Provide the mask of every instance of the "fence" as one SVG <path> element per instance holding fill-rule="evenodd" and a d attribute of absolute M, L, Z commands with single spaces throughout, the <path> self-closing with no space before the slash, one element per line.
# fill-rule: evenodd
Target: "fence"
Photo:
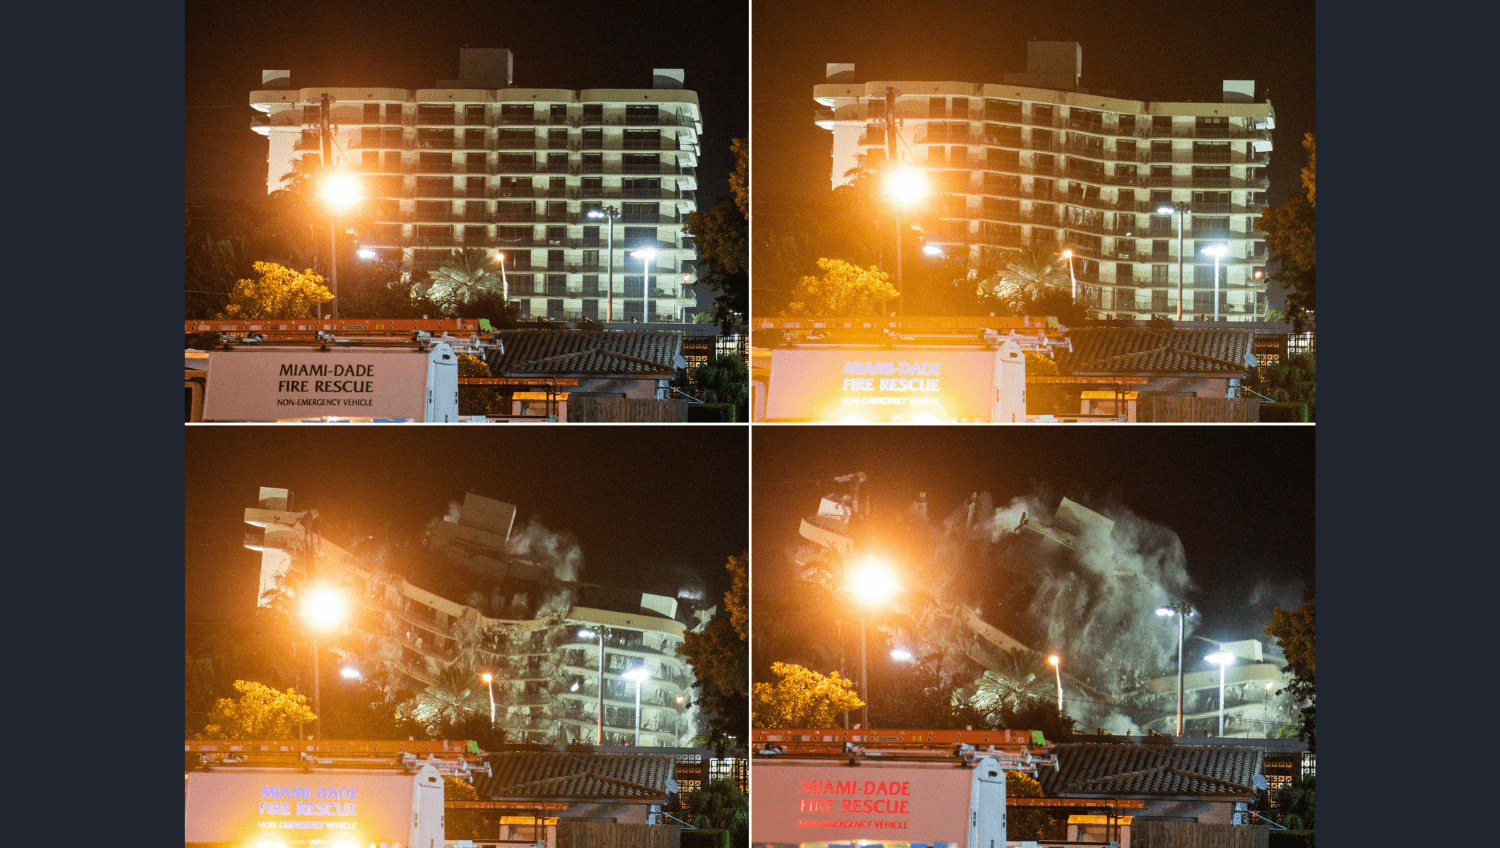
<path fill-rule="evenodd" d="M 563 818 L 557 825 L 557 848 L 680 848 L 680 828 L 675 826 L 586 821 L 571 821 Z"/>
<path fill-rule="evenodd" d="M 1210 422 L 1253 423 L 1259 420 L 1259 400 L 1235 398 L 1209 398 L 1141 393 L 1137 400 L 1137 422 L 1186 422 L 1203 423 Z"/>
<path fill-rule="evenodd" d="M 643 423 L 683 422 L 687 420 L 687 401 L 572 395 L 568 401 L 568 421 L 579 423 L 620 422 Z"/>
<path fill-rule="evenodd" d="M 1131 828 L 1130 845 L 1134 848 L 1267 848 L 1269 841 L 1269 832 L 1267 827 L 1207 823 L 1152 821 L 1137 818 Z"/>

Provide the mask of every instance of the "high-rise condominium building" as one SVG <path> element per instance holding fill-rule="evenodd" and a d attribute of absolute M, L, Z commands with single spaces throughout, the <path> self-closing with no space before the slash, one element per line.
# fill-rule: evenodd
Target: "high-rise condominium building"
<path fill-rule="evenodd" d="M 815 121 L 833 134 L 831 179 L 836 187 L 849 181 L 851 169 L 880 167 L 894 146 L 896 161 L 926 170 L 931 190 L 923 213 L 938 224 L 926 231 L 927 244 L 941 247 L 949 257 L 965 257 L 977 276 L 1005 266 L 1008 254 L 1037 236 L 1072 250 L 1073 273 L 1095 316 L 1128 319 L 1177 316 L 1180 290 L 1183 320 L 1254 320 L 1265 315 L 1265 241 L 1257 227 L 1266 196 L 1274 114 L 1270 101 L 1254 101 L 1254 81 L 1224 81 L 1222 102 L 1149 102 L 1079 89 L 1082 49 L 1073 42 L 1029 42 L 1026 74 L 1004 74 L 1002 83 L 883 81 L 853 82 L 853 65 L 829 64 L 827 82 L 814 86 L 814 97 L 823 107 Z"/>
<path fill-rule="evenodd" d="M 682 227 L 694 209 L 701 116 L 696 93 L 684 89 L 681 69 L 655 69 L 653 88 L 572 90 L 512 87 L 512 58 L 509 49 L 460 50 L 460 80 L 440 81 L 436 88 L 410 90 L 370 86 L 290 88 L 290 71 L 264 71 L 262 89 L 250 93 L 250 105 L 259 111 L 252 128 L 269 139 L 267 191 L 282 189 L 289 173 L 323 163 L 325 99 L 332 165 L 359 175 L 370 222 L 357 232 L 361 246 L 423 278 L 459 249 L 479 249 L 502 262 L 510 296 L 526 316 L 570 320 L 681 322 L 693 304 L 695 248 Z"/>

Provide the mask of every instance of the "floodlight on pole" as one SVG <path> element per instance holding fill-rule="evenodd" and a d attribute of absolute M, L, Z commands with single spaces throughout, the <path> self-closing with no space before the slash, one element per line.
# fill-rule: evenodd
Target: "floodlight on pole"
<path fill-rule="evenodd" d="M 1206 660 L 1219 665 L 1219 699 L 1218 736 L 1222 737 L 1224 733 L 1224 723 L 1225 705 L 1224 701 L 1225 685 L 1225 669 L 1227 665 L 1233 663 L 1235 659 L 1235 655 L 1227 651 L 1220 646 L 1219 650 L 1205 657 Z"/>
<path fill-rule="evenodd" d="M 642 319 L 643 323 L 649 320 L 649 290 L 650 268 L 659 252 L 654 248 L 643 248 L 632 252 L 632 257 L 642 260 L 643 266 Z"/>
<path fill-rule="evenodd" d="M 861 727 L 869 729 L 869 706 L 870 696 L 868 684 L 866 622 L 867 610 L 883 603 L 898 590 L 899 586 L 895 573 L 888 565 L 876 559 L 865 558 L 846 574 L 846 590 L 855 596 L 859 606 L 860 640 L 860 680 L 861 698 L 863 702 Z"/>
<path fill-rule="evenodd" d="M 347 615 L 347 603 L 342 593 L 327 587 L 316 587 L 303 600 L 302 613 L 312 626 L 312 633 L 311 637 L 313 658 L 314 710 L 315 715 L 314 738 L 321 739 L 320 673 L 318 651 L 318 632 L 331 629 L 344 620 Z"/>
<path fill-rule="evenodd" d="M 504 252 L 500 251 L 496 251 L 495 258 L 500 267 L 502 280 L 502 304 L 508 305 L 509 300 L 508 285 L 505 263 L 506 257 Z"/>
<path fill-rule="evenodd" d="M 1071 285 L 1071 297 L 1075 303 L 1078 297 L 1078 289 L 1073 260 L 1073 252 L 1070 248 L 1062 250 L 1062 256 L 1066 258 L 1068 263 Z"/>
<path fill-rule="evenodd" d="M 607 248 L 606 253 L 607 281 L 607 291 L 606 322 L 612 322 L 613 266 L 613 256 L 612 237 L 614 221 L 620 217 L 620 211 L 614 207 L 604 207 L 600 209 L 592 209 L 588 211 L 587 217 L 595 219 L 607 219 Z"/>
<path fill-rule="evenodd" d="M 1178 295 L 1176 320 L 1181 322 L 1183 314 L 1183 233 L 1185 217 L 1192 212 L 1187 202 L 1179 201 L 1159 206 L 1156 214 L 1170 215 L 1175 213 L 1178 217 Z"/>
<path fill-rule="evenodd" d="M 577 635 L 583 638 L 593 638 L 597 636 L 599 643 L 598 684 L 597 744 L 602 746 L 604 742 L 604 671 L 605 665 L 604 642 L 604 628 L 600 627 L 597 632 L 591 629 L 580 629 Z"/>
<path fill-rule="evenodd" d="M 1061 684 L 1060 671 L 1060 657 L 1057 655 L 1052 655 L 1048 657 L 1048 661 L 1054 668 L 1056 676 L 1056 682 L 1058 702 L 1058 710 L 1059 716 L 1063 716 L 1064 708 L 1063 693 Z"/>
<path fill-rule="evenodd" d="M 1170 617 L 1175 615 L 1178 619 L 1179 624 L 1178 643 L 1178 700 L 1176 730 L 1176 736 L 1181 738 L 1183 731 L 1183 705 L 1184 693 L 1183 652 L 1185 625 L 1185 618 L 1192 614 L 1192 608 L 1185 602 L 1177 603 L 1157 608 L 1155 612 L 1158 617 Z"/>
<path fill-rule="evenodd" d="M 652 676 L 646 667 L 638 667 L 621 674 L 622 678 L 635 682 L 635 729 L 634 746 L 639 748 L 641 707 L 641 684 Z"/>
<path fill-rule="evenodd" d="M 1224 244 L 1216 244 L 1204 248 L 1199 252 L 1213 257 L 1214 261 L 1214 320 L 1219 321 L 1219 275 L 1220 261 L 1228 252 L 1228 246 Z"/>
<path fill-rule="evenodd" d="M 490 719 L 491 729 L 494 729 L 496 718 L 496 708 L 493 690 L 493 683 L 494 675 L 489 672 L 483 672 L 480 677 L 487 683 L 490 708 Z"/>

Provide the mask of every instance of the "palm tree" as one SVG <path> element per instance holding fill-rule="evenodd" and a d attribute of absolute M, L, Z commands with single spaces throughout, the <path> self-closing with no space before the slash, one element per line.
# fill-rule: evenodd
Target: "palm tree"
<path fill-rule="evenodd" d="M 985 670 L 975 681 L 976 690 L 970 699 L 971 705 L 988 715 L 994 715 L 1006 710 L 1019 711 L 1039 703 L 1045 703 L 1054 696 L 1054 685 L 1044 660 L 1039 654 L 1018 648 L 1004 651 L 994 657 L 993 667 Z"/>
<path fill-rule="evenodd" d="M 433 683 L 415 696 L 409 706 L 410 715 L 430 731 L 436 733 L 442 726 L 459 724 L 488 710 L 488 690 L 481 683 L 479 676 L 470 669 L 454 664 L 436 673 Z"/>
<path fill-rule="evenodd" d="M 979 283 L 980 295 L 997 298 L 1009 309 L 1018 314 L 1025 313 L 1033 303 L 1055 291 L 1066 290 L 1070 284 L 1067 260 L 1055 242 L 1035 234 L 1024 247 L 1014 253 L 1007 265 Z"/>
<path fill-rule="evenodd" d="M 487 299 L 503 297 L 502 277 L 492 271 L 493 264 L 485 251 L 477 249 L 452 250 L 448 259 L 442 267 L 429 273 L 431 280 L 425 287 L 425 296 L 441 308 L 445 314 L 456 314 L 462 306 Z"/>

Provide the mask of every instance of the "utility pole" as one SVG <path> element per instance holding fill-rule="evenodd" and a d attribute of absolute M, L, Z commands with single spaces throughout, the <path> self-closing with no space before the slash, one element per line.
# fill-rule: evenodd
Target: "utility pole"
<path fill-rule="evenodd" d="M 887 169 L 894 168 L 898 160 L 897 138 L 895 113 L 896 109 L 896 90 L 889 86 L 886 90 L 886 121 Z M 902 248 L 902 225 L 900 203 L 892 204 L 895 235 L 895 285 L 898 295 L 896 302 L 896 310 L 898 315 L 903 312 L 903 298 L 899 296 L 903 293 Z"/>
<path fill-rule="evenodd" d="M 330 112 L 333 99 L 329 94 L 325 93 L 320 96 L 321 118 L 322 171 L 325 183 L 332 176 L 333 170 L 332 147 L 332 135 L 330 125 Z M 338 319 L 337 246 L 333 211 L 329 209 L 330 271 L 330 286 L 333 297 L 331 304 L 331 318 Z M 321 304 L 318 311 L 321 315 Z"/>

